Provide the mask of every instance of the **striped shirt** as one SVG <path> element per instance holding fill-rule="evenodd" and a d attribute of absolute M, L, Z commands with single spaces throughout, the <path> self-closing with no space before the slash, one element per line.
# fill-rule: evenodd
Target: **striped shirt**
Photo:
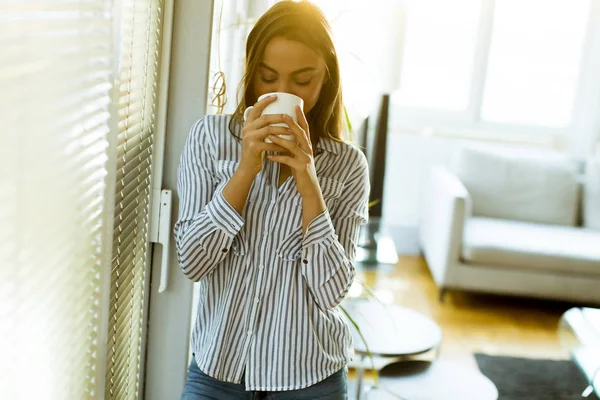
<path fill-rule="evenodd" d="M 315 150 L 314 162 L 326 210 L 310 222 L 302 235 L 302 200 L 291 176 L 278 188 L 279 164 L 265 158 L 262 171 L 255 177 L 241 216 L 223 197 L 222 190 L 238 167 L 243 145 L 227 130 L 230 116 L 208 115 L 194 124 L 188 137 L 178 168 L 179 218 L 175 225 L 175 234 L 180 267 L 188 278 L 199 283 L 199 305 L 192 337 L 192 346 L 198 366 L 204 373 L 218 380 L 239 384 L 244 376 L 246 390 L 261 391 L 297 390 L 315 384 L 343 368 L 353 355 L 352 339 L 342 311 L 337 307 L 347 293 L 355 275 L 354 260 L 360 225 L 368 220 L 368 196 L 370 189 L 366 159 L 361 151 L 353 145 L 321 138 Z M 235 134 L 241 138 L 241 126 Z"/>

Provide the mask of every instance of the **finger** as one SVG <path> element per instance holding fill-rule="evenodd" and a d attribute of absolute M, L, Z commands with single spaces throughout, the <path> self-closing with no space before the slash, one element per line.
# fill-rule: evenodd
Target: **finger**
<path fill-rule="evenodd" d="M 298 124 L 306 133 L 309 140 L 309 125 L 305 115 L 300 106 L 296 106 L 296 108 L 295 108 Z"/>
<path fill-rule="evenodd" d="M 290 116 L 284 115 L 285 122 L 292 131 L 296 138 L 296 140 L 300 147 L 308 154 L 312 154 L 312 148 L 308 139 L 307 141 L 307 135 L 303 128 L 301 128 Z"/>
<path fill-rule="evenodd" d="M 266 114 L 268 115 L 263 115 L 249 124 L 244 127 L 248 130 L 257 130 L 269 125 L 285 123 L 284 114 Z"/>
<path fill-rule="evenodd" d="M 309 145 L 311 150 L 311 155 L 312 153 L 312 143 L 310 133 L 309 125 L 305 115 L 301 107 L 300 106 L 296 106 L 296 113 L 298 124 L 303 130 L 304 130 L 308 145 Z"/>
<path fill-rule="evenodd" d="M 278 162 L 289 166 L 294 170 L 299 170 L 303 168 L 304 164 L 295 158 L 293 157 L 282 155 L 267 155 L 267 158 L 271 160 L 272 161 Z"/>
<path fill-rule="evenodd" d="M 285 127 L 273 126 L 269 125 L 252 132 L 249 138 L 256 138 L 257 140 L 264 141 L 264 139 L 270 135 L 292 135 L 293 133 L 289 128 Z"/>
<path fill-rule="evenodd" d="M 259 118 L 266 107 L 277 99 L 277 95 L 271 95 L 257 102 L 249 113 L 248 115 L 247 122 L 251 123 L 252 122 Z"/>
<path fill-rule="evenodd" d="M 297 157 L 302 160 L 305 160 L 307 155 L 297 143 L 274 135 L 269 135 L 268 138 L 274 143 L 284 148 Z"/>
<path fill-rule="evenodd" d="M 279 152 L 284 152 L 287 150 L 286 149 L 274 143 L 272 143 L 258 142 L 255 147 L 257 151 L 262 152 L 266 151 Z"/>

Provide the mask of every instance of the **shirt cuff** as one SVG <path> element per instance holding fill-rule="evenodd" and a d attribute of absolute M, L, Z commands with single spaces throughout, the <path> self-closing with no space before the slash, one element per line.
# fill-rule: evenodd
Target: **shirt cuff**
<path fill-rule="evenodd" d="M 327 239 L 331 237 L 337 238 L 335 234 L 335 230 L 332 222 L 330 216 L 328 209 L 326 208 L 322 213 L 309 222 L 302 241 L 302 247 L 304 248 L 316 244 L 324 242 Z"/>
<path fill-rule="evenodd" d="M 345 277 L 347 272 L 339 273 L 348 270 L 351 266 L 346 257 L 344 249 L 334 236 L 328 236 L 316 245 L 302 248 L 301 264 L 302 272 L 315 295 L 325 298 L 333 293 L 341 293 L 347 285 Z M 317 302 L 322 305 L 329 304 L 333 299 L 326 301 L 321 299 Z"/>
<path fill-rule="evenodd" d="M 244 223 L 243 217 L 238 213 L 236 209 L 228 203 L 220 191 L 215 194 L 210 202 L 206 206 L 206 212 L 213 223 L 221 230 L 231 237 L 235 236 L 240 230 Z"/>

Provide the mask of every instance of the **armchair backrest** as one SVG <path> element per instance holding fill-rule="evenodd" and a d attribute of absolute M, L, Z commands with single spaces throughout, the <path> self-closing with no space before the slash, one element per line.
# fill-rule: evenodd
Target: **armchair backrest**
<path fill-rule="evenodd" d="M 586 163 L 585 174 L 583 180 L 583 213 L 582 211 L 583 226 L 587 228 L 600 230 L 600 159 L 596 158 L 597 159 L 591 159 Z"/>
<path fill-rule="evenodd" d="M 470 193 L 473 203 L 473 215 L 523 221 L 574 226 L 578 221 L 580 194 L 576 164 L 556 153 L 528 150 L 496 148 L 469 145 L 461 148 L 453 164 L 452 169 Z"/>

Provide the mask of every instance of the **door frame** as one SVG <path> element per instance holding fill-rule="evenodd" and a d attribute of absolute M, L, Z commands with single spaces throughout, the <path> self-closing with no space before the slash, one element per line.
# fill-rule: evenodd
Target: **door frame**
<path fill-rule="evenodd" d="M 191 126 L 204 115 L 207 108 L 207 100 L 213 8 L 214 0 L 166 0 L 165 7 L 161 72 L 161 85 L 158 109 L 155 168 L 153 178 L 152 216 L 156 219 L 161 189 L 172 190 L 171 229 L 178 216 L 177 171 L 180 157 Z M 162 246 L 153 245 L 147 293 L 148 304 L 145 343 L 145 358 L 143 354 L 141 369 L 145 378 L 141 386 L 142 398 L 156 400 L 179 398 L 183 390 L 189 358 L 190 335 L 192 318 L 193 284 L 179 271 L 175 241 L 171 239 L 169 248 L 168 285 L 164 293 L 157 292 L 160 283 Z M 161 114 L 167 118 L 161 124 Z"/>

